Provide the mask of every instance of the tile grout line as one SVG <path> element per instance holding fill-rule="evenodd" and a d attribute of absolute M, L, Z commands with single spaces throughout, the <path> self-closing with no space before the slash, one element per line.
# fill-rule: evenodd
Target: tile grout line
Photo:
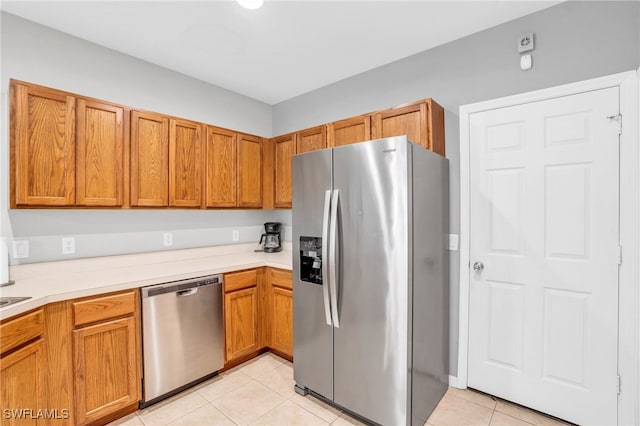
<path fill-rule="evenodd" d="M 212 402 L 208 401 L 208 404 L 220 413 L 232 423 L 237 426 L 239 424 L 232 419 L 228 416 L 222 411 L 213 405 Z"/>
<path fill-rule="evenodd" d="M 487 426 L 491 426 L 491 425 L 493 418 L 494 415 L 496 411 L 495 408 L 492 411 L 491 416 L 489 420 L 489 422 Z"/>

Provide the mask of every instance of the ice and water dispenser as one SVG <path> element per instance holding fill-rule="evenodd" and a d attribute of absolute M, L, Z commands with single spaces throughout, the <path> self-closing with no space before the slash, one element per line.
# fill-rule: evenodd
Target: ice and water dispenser
<path fill-rule="evenodd" d="M 301 281 L 317 284 L 322 284 L 322 238 L 301 236 L 300 239 L 300 277 Z"/>

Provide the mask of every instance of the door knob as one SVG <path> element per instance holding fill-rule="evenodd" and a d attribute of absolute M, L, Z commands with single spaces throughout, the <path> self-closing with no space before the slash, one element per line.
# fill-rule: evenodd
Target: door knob
<path fill-rule="evenodd" d="M 484 265 L 482 262 L 478 261 L 473 264 L 473 269 L 475 272 L 479 272 L 483 271 L 484 267 Z"/>

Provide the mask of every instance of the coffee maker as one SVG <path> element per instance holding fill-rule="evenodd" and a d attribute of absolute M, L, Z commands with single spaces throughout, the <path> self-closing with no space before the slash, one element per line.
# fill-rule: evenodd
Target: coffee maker
<path fill-rule="evenodd" d="M 264 224 L 265 232 L 261 236 L 259 244 L 262 245 L 262 251 L 270 253 L 275 252 L 280 252 L 282 249 L 281 240 L 282 242 L 281 233 L 281 223 L 277 222 L 268 222 Z"/>

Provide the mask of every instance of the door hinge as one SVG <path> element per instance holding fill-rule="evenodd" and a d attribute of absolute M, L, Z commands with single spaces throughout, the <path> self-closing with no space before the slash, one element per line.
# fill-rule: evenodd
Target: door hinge
<path fill-rule="evenodd" d="M 620 114 L 609 116 L 608 115 L 607 119 L 615 121 L 617 125 L 618 133 L 618 134 L 622 134 L 622 114 L 618 113 Z"/>
<path fill-rule="evenodd" d="M 620 395 L 621 391 L 621 377 L 618 373 L 617 378 L 617 394 Z"/>
<path fill-rule="evenodd" d="M 618 265 L 621 265 L 622 261 L 622 248 L 619 244 L 617 252 L 617 261 Z"/>

